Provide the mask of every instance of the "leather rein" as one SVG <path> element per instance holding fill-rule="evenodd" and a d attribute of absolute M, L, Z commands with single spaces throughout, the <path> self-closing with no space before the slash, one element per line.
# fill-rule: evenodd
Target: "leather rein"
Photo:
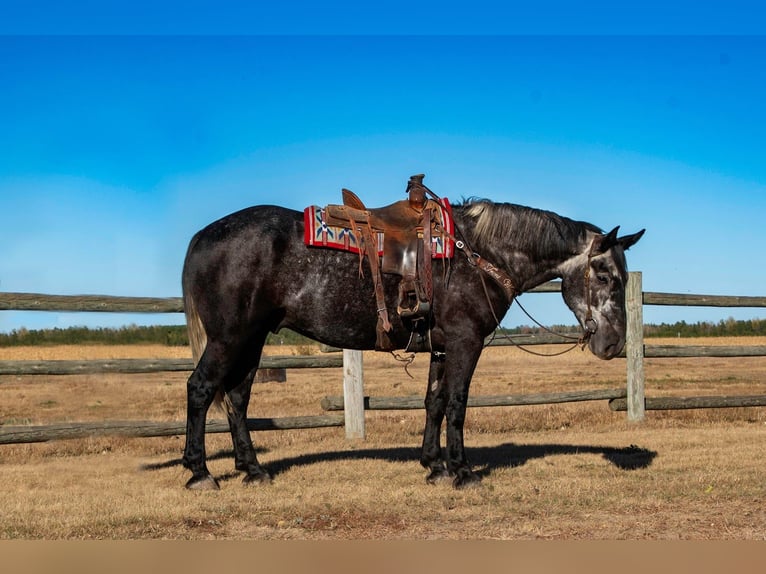
<path fill-rule="evenodd" d="M 506 272 L 485 259 L 467 245 L 467 241 L 458 238 L 437 224 L 434 230 L 447 236 L 454 242 L 455 246 L 465 254 L 470 264 L 484 272 L 480 276 L 486 300 L 498 328 L 500 328 L 500 321 L 497 316 L 488 291 L 484 275 L 488 275 L 500 286 L 506 297 L 509 308 L 515 301 L 525 314 L 537 325 L 547 332 L 562 338 L 574 341 L 572 346 L 563 351 L 549 354 L 533 351 L 514 341 L 511 335 L 504 334 L 501 336 L 515 346 L 526 352 L 534 355 L 548 357 L 563 355 L 580 345 L 583 351 L 592 335 L 596 333 L 598 325 L 593 318 L 590 284 L 591 261 L 600 243 L 601 236 L 594 237 L 588 252 L 588 259 L 584 273 L 587 310 L 583 333 L 578 337 L 552 331 L 533 318 L 526 310 L 517 299 L 519 295 L 511 278 Z M 442 199 L 427 187 L 421 183 L 424 190 L 438 203 L 444 207 Z M 454 223 L 455 232 L 465 239 L 458 226 Z M 485 346 L 489 345 L 496 335 L 495 331 Z"/>
<path fill-rule="evenodd" d="M 523 313 L 539 327 L 545 331 L 560 338 L 567 339 L 573 342 L 571 346 L 562 351 L 554 353 L 542 353 L 529 349 L 515 341 L 510 334 L 502 334 L 501 336 L 518 348 L 530 354 L 543 357 L 551 357 L 563 355 L 579 347 L 584 350 L 590 339 L 596 332 L 598 328 L 597 322 L 593 319 L 591 290 L 590 285 L 591 261 L 600 242 L 600 236 L 595 236 L 589 249 L 587 262 L 584 274 L 587 309 L 583 332 L 577 337 L 562 333 L 558 333 L 543 325 L 534 318 L 524 307 L 517 298 L 509 300 L 509 306 L 514 300 Z M 499 329 L 500 322 L 495 314 L 494 308 L 490 301 L 483 275 L 481 278 L 488 304 Z M 485 346 L 490 344 L 496 337 L 496 330 L 489 341 Z"/>

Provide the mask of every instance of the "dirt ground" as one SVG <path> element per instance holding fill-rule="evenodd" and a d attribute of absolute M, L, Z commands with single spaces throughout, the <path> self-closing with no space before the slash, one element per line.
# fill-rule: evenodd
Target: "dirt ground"
<path fill-rule="evenodd" d="M 208 435 L 209 467 L 222 485 L 218 492 L 188 492 L 182 487 L 189 475 L 179 464 L 185 437 L 142 438 L 96 437 L 20 445 L 0 445 L 0 538 L 5 539 L 540 539 L 623 539 L 766 540 L 766 488 L 763 449 L 766 439 L 766 407 L 647 412 L 644 423 L 628 423 L 625 413 L 612 412 L 605 401 L 553 405 L 469 409 L 465 435 L 470 460 L 484 480 L 478 488 L 456 491 L 448 484 L 428 485 L 418 462 L 424 411 L 368 411 L 365 441 L 346 441 L 342 428 L 258 432 L 253 434 L 261 460 L 275 477 L 271 486 L 244 486 L 234 469 L 230 438 L 224 433 Z M 137 420 L 184 421 L 186 373 L 156 373 L 144 375 L 0 376 L 0 424 L 11 426 L 74 421 Z M 513 348 L 495 347 L 485 350 L 471 388 L 472 395 L 533 393 L 625 387 L 625 360 L 604 362 L 578 350 L 560 357 L 534 357 Z M 647 396 L 766 395 L 766 359 L 756 358 L 647 359 Z M 340 369 L 290 369 L 286 382 L 255 385 L 249 416 L 255 418 L 322 414 L 321 398 L 343 392 Z M 365 395 L 423 397 L 428 360 L 418 356 L 407 374 L 399 361 L 387 354 L 364 353 Z M 188 357 L 187 348 L 79 346 L 0 349 L 0 360 Z M 764 344 L 764 338 L 729 340 L 684 340 L 689 344 Z M 316 348 L 269 348 L 269 354 L 304 354 Z M 665 345 L 680 341 L 646 341 Z"/>

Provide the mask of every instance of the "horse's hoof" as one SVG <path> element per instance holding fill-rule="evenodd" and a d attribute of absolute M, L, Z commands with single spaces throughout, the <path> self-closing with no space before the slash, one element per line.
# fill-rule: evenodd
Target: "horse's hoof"
<path fill-rule="evenodd" d="M 271 484 L 273 480 L 271 475 L 266 471 L 260 473 L 246 474 L 242 481 L 242 483 L 246 485 L 255 484 L 262 484 L 266 485 Z"/>
<path fill-rule="evenodd" d="M 218 482 L 210 475 L 208 474 L 203 476 L 193 477 L 186 483 L 186 488 L 190 490 L 219 490 L 220 488 Z"/>
<path fill-rule="evenodd" d="M 461 489 L 472 488 L 477 487 L 481 485 L 481 478 L 475 473 L 471 471 L 466 471 L 468 472 L 458 473 L 453 482 L 453 487 L 456 489 Z"/>
<path fill-rule="evenodd" d="M 429 484 L 435 484 L 444 482 L 449 481 L 452 477 L 448 470 L 445 468 L 434 468 L 428 476 L 427 475 L 426 482 Z"/>

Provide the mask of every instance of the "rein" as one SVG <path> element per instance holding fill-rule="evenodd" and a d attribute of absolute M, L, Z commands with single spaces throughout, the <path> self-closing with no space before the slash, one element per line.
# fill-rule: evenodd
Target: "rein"
<path fill-rule="evenodd" d="M 556 336 L 573 341 L 571 346 L 562 351 L 551 353 L 543 353 L 534 351 L 515 341 L 511 335 L 504 333 L 499 336 L 509 342 L 514 346 L 529 354 L 542 357 L 554 357 L 563 355 L 573 350 L 579 346 L 584 349 L 592 333 L 591 331 L 585 331 L 578 337 L 556 332 L 538 322 L 523 306 L 516 297 L 511 303 L 515 300 L 516 304 L 525 314 L 528 318 L 545 331 Z M 490 300 L 483 275 L 481 278 L 486 298 L 496 324 L 496 328 L 501 328 L 500 322 L 495 313 L 494 308 Z M 485 343 L 485 347 L 489 346 L 497 336 L 497 330 L 494 330 L 489 340 Z"/>
<path fill-rule="evenodd" d="M 576 337 L 562 333 L 558 333 L 543 325 L 532 316 L 519 301 L 513 285 L 508 275 L 487 262 L 492 268 L 501 272 L 509 280 L 510 290 L 496 277 L 488 272 L 504 289 L 509 301 L 509 306 L 515 302 L 528 318 L 545 331 L 560 338 L 574 341 L 570 347 L 562 351 L 554 353 L 542 353 L 529 349 L 518 343 L 508 334 L 502 334 L 503 338 L 519 349 L 532 355 L 544 357 L 553 357 L 565 354 L 580 346 L 582 351 L 597 330 L 598 325 L 593 318 L 592 309 L 592 302 L 590 286 L 590 276 L 591 260 L 596 250 L 598 236 L 593 241 L 589 250 L 585 273 L 585 286 L 587 309 L 584 323 L 585 327 L 581 335 Z M 497 316 L 488 291 L 484 275 L 480 275 L 486 300 L 496 324 L 496 328 L 500 328 L 500 321 Z M 497 333 L 496 329 L 485 346 L 485 347 L 495 340 Z M 476 253 L 472 254 L 479 260 L 485 261 Z M 477 264 L 480 268 L 485 269 Z"/>
<path fill-rule="evenodd" d="M 560 338 L 572 341 L 571 346 L 562 351 L 551 353 L 543 353 L 532 350 L 514 340 L 512 335 L 505 333 L 501 334 L 501 337 L 508 341 L 514 346 L 529 354 L 542 357 L 554 357 L 563 355 L 580 346 L 583 351 L 592 333 L 589 331 L 584 331 L 581 335 L 577 337 L 563 333 L 556 332 L 545 326 L 536 320 L 524 307 L 517 298 L 515 301 L 518 307 L 523 311 L 525 315 L 539 327 L 545 331 Z M 490 345 L 493 340 L 498 336 L 495 330 L 485 346 L 485 347 Z M 500 328 L 499 321 L 496 326 Z"/>
<path fill-rule="evenodd" d="M 463 238 L 460 239 L 437 224 L 435 230 L 447 236 L 454 242 L 455 246 L 465 254 L 470 264 L 484 272 L 480 276 L 485 297 L 497 327 L 500 328 L 500 321 L 497 316 L 488 291 L 484 275 L 490 276 L 502 289 L 508 301 L 509 308 L 515 300 L 520 308 L 534 323 L 547 332 L 556 336 L 573 341 L 572 346 L 563 351 L 552 353 L 540 353 L 529 349 L 513 340 L 512 335 L 504 334 L 501 336 L 521 350 L 533 355 L 545 357 L 553 357 L 565 354 L 580 346 L 583 351 L 590 338 L 597 331 L 597 324 L 593 318 L 592 311 L 590 283 L 590 266 L 591 260 L 600 242 L 598 236 L 593 239 L 588 254 L 588 260 L 585 271 L 585 286 L 587 307 L 583 333 L 577 337 L 555 332 L 541 324 L 528 313 L 518 300 L 518 294 L 510 276 L 504 271 L 482 257 L 470 248 L 465 237 L 455 221 L 454 230 Z M 441 206 L 445 207 L 443 200 L 435 193 L 421 182 L 416 183 Z M 485 346 L 489 345 L 496 337 L 495 330 Z"/>
<path fill-rule="evenodd" d="M 592 300 L 590 286 L 591 261 L 600 243 L 600 236 L 595 236 L 588 251 L 588 259 L 584 273 L 586 301 L 587 306 L 583 332 L 579 337 L 575 337 L 561 333 L 557 333 L 546 327 L 535 319 L 531 315 L 516 298 L 516 302 L 519 307 L 534 323 L 547 332 L 556 336 L 574 341 L 572 346 L 563 351 L 555 353 L 549 354 L 532 351 L 515 342 L 510 335 L 504 333 L 503 337 L 522 350 L 528 353 L 538 356 L 560 356 L 572 350 L 579 345 L 583 351 L 592 336 L 596 333 L 598 326 L 593 318 L 592 307 Z M 490 303 L 490 307 L 492 311 L 498 327 L 500 327 L 499 322 L 494 314 L 494 310 Z M 494 339 L 495 335 L 494 332 L 490 342 Z"/>

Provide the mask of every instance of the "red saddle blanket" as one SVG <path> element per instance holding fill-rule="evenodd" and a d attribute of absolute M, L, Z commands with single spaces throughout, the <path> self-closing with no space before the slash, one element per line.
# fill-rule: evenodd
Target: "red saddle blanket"
<path fill-rule="evenodd" d="M 359 253 L 361 240 L 356 231 L 349 228 L 327 225 L 324 216 L 324 209 L 318 206 L 310 206 L 304 209 L 304 221 L 305 225 L 304 238 L 305 245 L 329 248 Z M 432 259 L 451 258 L 454 254 L 454 242 L 449 236 L 436 233 L 432 233 Z M 451 214 L 451 207 L 447 198 L 442 198 L 443 205 L 438 206 L 443 229 L 450 235 L 454 235 L 454 224 Z M 373 232 L 377 237 L 377 248 L 379 256 L 383 254 L 384 236 L 383 231 Z"/>

